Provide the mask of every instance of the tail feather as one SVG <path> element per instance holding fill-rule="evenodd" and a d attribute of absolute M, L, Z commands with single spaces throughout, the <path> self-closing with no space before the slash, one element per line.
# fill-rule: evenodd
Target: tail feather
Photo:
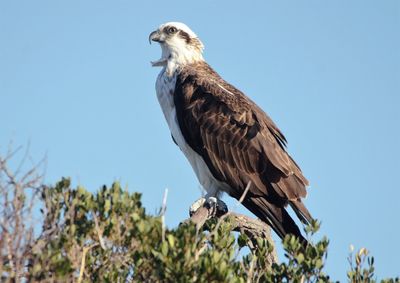
<path fill-rule="evenodd" d="M 291 234 L 299 238 L 300 242 L 306 244 L 307 240 L 303 236 L 300 231 L 300 230 L 294 221 L 285 209 L 284 207 L 280 207 L 272 204 L 267 201 L 264 197 L 248 197 L 243 200 L 243 205 L 263 221 L 270 225 L 273 230 L 277 233 L 279 237 L 283 239 L 287 234 Z"/>
<path fill-rule="evenodd" d="M 313 219 L 310 213 L 300 199 L 299 200 L 291 201 L 290 200 L 290 205 L 294 211 L 301 221 L 305 224 L 309 224 L 311 223 Z"/>

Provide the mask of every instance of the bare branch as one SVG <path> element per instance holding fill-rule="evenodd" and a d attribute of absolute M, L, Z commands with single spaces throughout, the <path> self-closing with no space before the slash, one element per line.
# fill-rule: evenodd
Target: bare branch
<path fill-rule="evenodd" d="M 38 174 L 45 159 L 36 164 L 32 163 L 31 167 L 23 174 L 22 169 L 28 158 L 28 149 L 23 155 L 16 168 L 9 164 L 14 164 L 14 160 L 22 147 L 13 150 L 10 144 L 4 158 L 0 153 L 0 238 L 4 240 L 0 240 L 0 276 L 4 268 L 9 269 L 9 278 L 11 278 L 16 282 L 20 282 L 26 270 L 26 265 L 32 253 L 31 247 L 33 246 L 35 221 L 33 219 L 33 212 L 37 198 L 42 186 L 43 174 Z"/>
<path fill-rule="evenodd" d="M 98 244 L 99 243 L 95 243 L 91 245 L 83 248 L 82 256 L 81 261 L 79 276 L 78 280 L 77 281 L 78 283 L 82 282 L 85 266 L 86 256 L 87 252 L 91 249 L 97 246 Z"/>
<path fill-rule="evenodd" d="M 251 186 L 251 181 L 249 181 L 244 191 L 239 200 L 239 203 L 242 203 L 248 192 Z"/>
<path fill-rule="evenodd" d="M 209 234 L 215 233 L 219 226 L 217 226 L 227 219 L 231 225 L 233 231 L 243 233 L 247 235 L 253 244 L 251 246 L 256 249 L 257 239 L 260 238 L 266 239 L 273 246 L 273 251 L 268 255 L 269 263 L 271 264 L 278 261 L 277 255 L 274 246 L 274 242 L 271 236 L 271 227 L 259 219 L 255 219 L 245 215 L 237 213 L 231 211 L 219 217 L 214 209 L 204 205 L 197 210 L 191 217 L 183 223 L 191 222 L 195 223 L 198 229 L 204 228 L 204 225 L 206 221 L 212 218 L 217 218 L 219 219 L 217 224 L 213 231 Z"/>
<path fill-rule="evenodd" d="M 161 211 L 162 229 L 162 239 L 164 242 L 165 238 L 165 214 L 167 206 L 167 200 L 168 192 L 168 188 L 166 188 L 164 192 L 162 206 Z"/>
<path fill-rule="evenodd" d="M 97 233 L 99 239 L 100 245 L 103 250 L 106 250 L 106 248 L 103 237 L 102 236 L 102 231 L 100 229 L 97 217 L 95 212 L 92 211 L 92 215 L 94 220 L 95 225 L 95 229 Z"/>

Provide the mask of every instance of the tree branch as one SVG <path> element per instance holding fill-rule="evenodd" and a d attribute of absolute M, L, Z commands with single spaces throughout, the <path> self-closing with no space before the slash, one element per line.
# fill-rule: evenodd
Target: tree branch
<path fill-rule="evenodd" d="M 219 219 L 219 222 L 228 219 L 228 220 L 232 226 L 232 230 L 246 235 L 250 240 L 249 246 L 253 251 L 257 246 L 257 239 L 262 238 L 267 240 L 273 248 L 272 252 L 268 256 L 269 263 L 270 265 L 275 262 L 278 262 L 278 259 L 275 247 L 274 242 L 271 236 L 271 227 L 259 219 L 255 219 L 248 216 L 231 211 L 221 214 L 219 210 L 214 207 L 211 207 L 206 203 L 194 212 L 190 218 L 184 221 L 184 223 L 192 222 L 196 225 L 197 229 L 208 229 L 204 225 L 206 221 L 213 218 L 215 219 Z"/>

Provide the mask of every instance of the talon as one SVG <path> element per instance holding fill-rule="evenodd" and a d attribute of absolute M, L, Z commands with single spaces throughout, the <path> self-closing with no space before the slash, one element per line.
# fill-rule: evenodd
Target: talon
<path fill-rule="evenodd" d="M 206 200 L 208 201 L 204 204 L 207 205 L 211 210 L 211 214 L 215 216 L 221 216 L 227 213 L 228 211 L 227 205 L 221 200 L 215 197 L 210 197 Z"/>
<path fill-rule="evenodd" d="M 216 207 L 218 204 L 218 199 L 215 197 L 209 197 L 207 200 L 207 204 L 211 207 Z"/>
<path fill-rule="evenodd" d="M 191 218 L 193 215 L 200 207 L 205 206 L 209 209 L 211 210 L 211 211 L 210 215 L 217 216 L 221 216 L 227 213 L 228 211 L 227 205 L 222 201 L 219 199 L 215 197 L 210 197 L 206 198 L 202 197 L 193 203 L 189 209 L 189 214 Z"/>
<path fill-rule="evenodd" d="M 228 209 L 227 205 L 222 201 L 223 200 L 217 199 L 217 210 L 216 212 L 217 216 L 221 216 L 227 213 L 228 211 Z"/>

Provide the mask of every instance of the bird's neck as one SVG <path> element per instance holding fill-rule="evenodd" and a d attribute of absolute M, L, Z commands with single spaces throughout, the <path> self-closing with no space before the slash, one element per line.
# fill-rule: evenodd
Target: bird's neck
<path fill-rule="evenodd" d="M 185 48 L 170 48 L 167 50 L 165 50 L 165 55 L 163 49 L 163 58 L 167 58 L 165 63 L 166 67 L 166 72 L 168 76 L 172 76 L 176 71 L 186 66 L 186 65 L 202 61 L 204 61 L 201 50 L 197 49 L 193 47 L 187 47 Z"/>

